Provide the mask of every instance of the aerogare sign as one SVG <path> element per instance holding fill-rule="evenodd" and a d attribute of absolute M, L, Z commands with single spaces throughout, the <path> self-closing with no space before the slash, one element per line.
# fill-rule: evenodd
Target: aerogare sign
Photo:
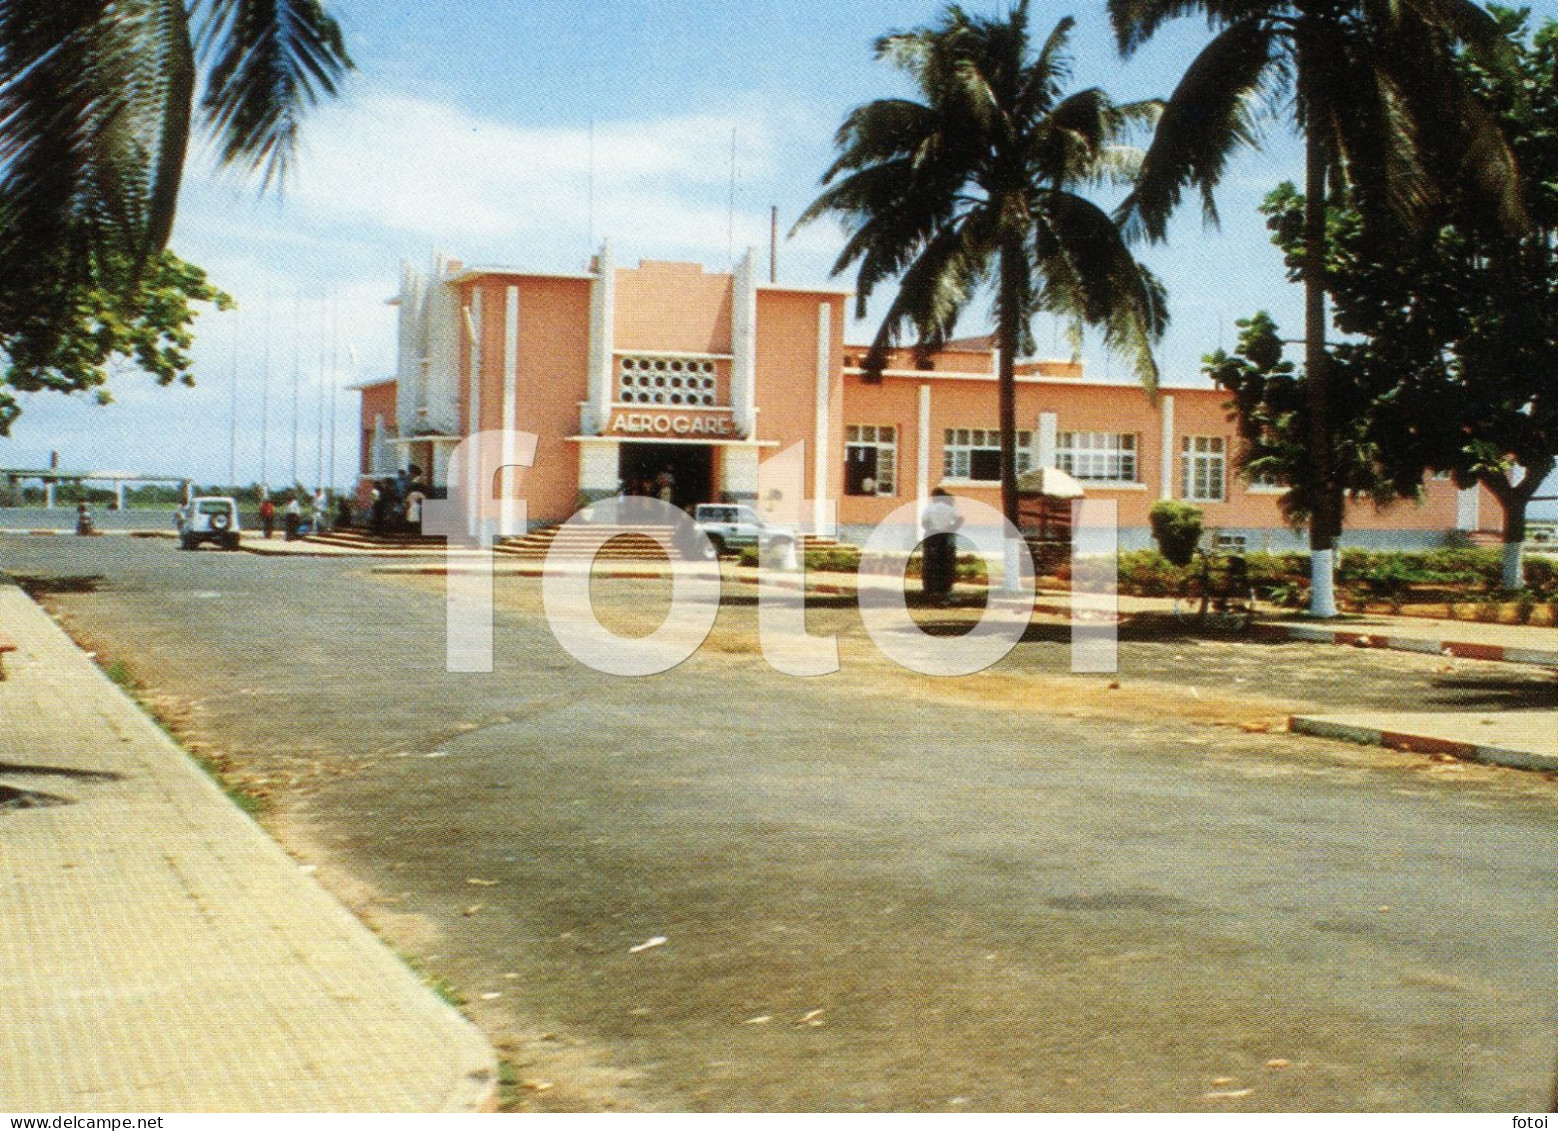
<path fill-rule="evenodd" d="M 605 431 L 606 435 L 651 436 L 686 438 L 739 439 L 739 434 L 729 410 L 710 411 L 684 410 L 639 410 L 617 409 L 612 412 Z"/>

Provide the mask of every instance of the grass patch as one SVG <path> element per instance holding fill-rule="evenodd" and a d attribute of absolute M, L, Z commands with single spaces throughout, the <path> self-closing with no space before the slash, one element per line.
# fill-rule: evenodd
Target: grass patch
<path fill-rule="evenodd" d="M 463 1011 L 467 1000 L 452 983 L 442 976 L 425 969 L 417 959 L 397 952 L 397 956 L 418 979 L 448 1005 L 457 1010 Z"/>
<path fill-rule="evenodd" d="M 230 802 L 256 821 L 269 809 L 267 799 L 247 789 L 235 780 L 229 763 L 221 757 L 195 752 L 183 741 L 175 722 L 159 710 L 158 702 L 147 695 L 127 665 L 118 659 L 105 661 L 99 654 L 99 665 L 106 676 L 129 695 L 146 716 L 196 764 L 218 787 Z"/>

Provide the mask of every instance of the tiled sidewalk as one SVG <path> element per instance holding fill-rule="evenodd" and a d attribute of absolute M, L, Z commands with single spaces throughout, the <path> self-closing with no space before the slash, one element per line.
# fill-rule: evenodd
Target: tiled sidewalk
<path fill-rule="evenodd" d="M 0 1109 L 13 1112 L 242 1111 L 463 1111 L 491 1105 L 496 1084 L 494 1053 L 474 1027 L 441 1000 L 233 804 L 20 590 L 0 582 L 0 631 L 17 643 L 0 686 L 0 953 Z"/>

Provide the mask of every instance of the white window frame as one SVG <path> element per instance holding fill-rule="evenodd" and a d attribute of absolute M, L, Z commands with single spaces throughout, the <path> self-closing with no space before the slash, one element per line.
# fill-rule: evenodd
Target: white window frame
<path fill-rule="evenodd" d="M 1081 482 L 1113 484 L 1133 484 L 1139 482 L 1139 438 L 1137 433 L 1117 433 L 1101 431 L 1063 431 L 1056 434 L 1056 467 Z"/>
<path fill-rule="evenodd" d="M 1226 502 L 1228 496 L 1227 481 L 1228 459 L 1226 438 L 1219 436 L 1188 436 L 1182 437 L 1181 452 L 1182 496 L 1187 502 L 1218 503 Z"/>
<path fill-rule="evenodd" d="M 872 492 L 849 497 L 891 497 L 897 495 L 897 456 L 898 430 L 896 425 L 847 425 L 845 432 L 845 452 L 846 466 L 850 461 L 850 449 L 871 450 L 876 454 L 875 488 Z"/>
<path fill-rule="evenodd" d="M 1000 452 L 1000 429 L 948 428 L 944 430 L 943 463 L 943 478 L 959 482 L 985 484 L 999 484 L 999 477 L 992 479 L 976 479 L 971 474 L 972 453 L 976 451 L 989 451 Z M 1032 468 L 1032 431 L 1024 430 L 1017 433 L 1016 473 L 1020 476 Z"/>

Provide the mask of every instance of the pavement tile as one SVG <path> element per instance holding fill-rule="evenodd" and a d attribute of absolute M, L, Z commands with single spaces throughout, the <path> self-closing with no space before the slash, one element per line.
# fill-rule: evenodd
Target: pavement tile
<path fill-rule="evenodd" d="M 19 644 L 0 688 L 0 783 L 59 796 L 69 804 L 0 811 L 0 993 L 8 1005 L 0 1036 L 0 1109 L 15 1111 L 475 1111 L 493 1102 L 496 1077 L 495 1055 L 478 1030 L 441 1000 L 249 819 L 17 588 L 0 584 L 0 630 Z"/>

